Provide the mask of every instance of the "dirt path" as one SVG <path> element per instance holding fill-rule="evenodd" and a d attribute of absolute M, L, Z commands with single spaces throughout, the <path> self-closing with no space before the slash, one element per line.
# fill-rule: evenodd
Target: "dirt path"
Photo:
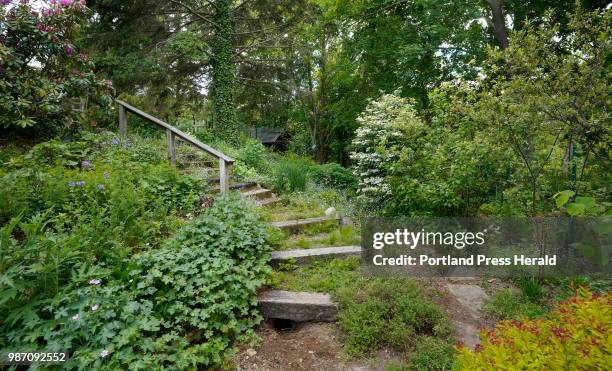
<path fill-rule="evenodd" d="M 269 322 L 264 322 L 257 331 L 262 340 L 258 347 L 250 348 L 242 348 L 239 353 L 234 359 L 234 364 L 239 366 L 241 370 L 255 371 L 280 370 L 345 371 L 373 371 L 384 370 L 384 365 L 394 357 L 389 351 L 382 351 L 378 353 L 376 359 L 356 361 L 355 360 L 347 361 L 343 356 L 341 346 L 337 339 L 338 331 L 336 324 L 324 323 L 303 323 L 291 331 L 276 331 Z"/>

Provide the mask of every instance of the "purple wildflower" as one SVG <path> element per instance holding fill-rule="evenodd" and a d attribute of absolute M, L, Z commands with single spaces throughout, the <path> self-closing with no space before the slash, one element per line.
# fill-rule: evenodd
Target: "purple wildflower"
<path fill-rule="evenodd" d="M 104 172 L 103 175 L 104 179 L 107 179 L 108 180 L 110 176 L 108 172 Z"/>
<path fill-rule="evenodd" d="M 85 186 L 86 182 L 84 181 L 79 181 L 75 184 L 79 187 Z"/>
<path fill-rule="evenodd" d="M 11 3 L 12 0 L 0 0 L 0 3 L 4 4 L 2 5 L 7 5 Z"/>
<path fill-rule="evenodd" d="M 108 357 L 109 351 L 107 350 L 102 350 L 100 353 L 100 357 L 105 358 L 107 355 Z"/>
<path fill-rule="evenodd" d="M 70 188 L 71 188 L 75 187 L 76 183 L 74 181 L 70 181 L 68 184 Z"/>
<path fill-rule="evenodd" d="M 97 188 L 101 190 L 105 189 L 105 185 L 103 184 L 99 184 L 98 183 Z"/>
<path fill-rule="evenodd" d="M 59 4 L 62 6 L 70 6 L 72 4 L 72 0 L 59 0 Z"/>
<path fill-rule="evenodd" d="M 68 55 L 72 55 L 73 51 L 73 49 L 70 45 L 66 44 L 65 43 L 64 48 L 65 50 Z"/>
<path fill-rule="evenodd" d="M 119 145 L 120 143 L 120 141 L 116 138 L 114 138 L 111 143 L 114 145 Z"/>
<path fill-rule="evenodd" d="M 91 279 L 89 282 L 90 285 L 99 285 L 101 282 L 101 280 L 97 278 L 93 278 L 95 279 Z"/>
<path fill-rule="evenodd" d="M 89 167 L 90 166 L 90 162 L 87 160 L 82 160 L 81 162 L 81 166 L 85 168 Z"/>

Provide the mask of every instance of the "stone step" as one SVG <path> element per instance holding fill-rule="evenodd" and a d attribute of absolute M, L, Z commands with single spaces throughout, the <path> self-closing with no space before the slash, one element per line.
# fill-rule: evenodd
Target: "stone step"
<path fill-rule="evenodd" d="M 299 322 L 313 321 L 318 322 L 333 322 L 337 320 L 338 312 L 338 305 L 332 301 L 331 297 L 327 294 L 308 292 L 296 292 L 277 290 L 268 290 L 261 292 L 258 296 L 258 309 L 264 318 L 277 319 L 284 319 Z"/>
<path fill-rule="evenodd" d="M 340 246 L 338 247 L 329 247 L 306 249 L 302 249 L 279 251 L 272 252 L 271 257 L 271 266 L 277 266 L 290 259 L 294 259 L 298 265 L 305 265 L 311 262 L 313 259 L 340 258 L 359 255 L 361 254 L 361 246 Z"/>
<path fill-rule="evenodd" d="M 218 177 L 214 177 L 216 178 L 209 178 L 205 180 L 210 184 L 219 184 L 220 182 L 220 178 Z M 230 176 L 229 178 L 230 182 L 238 180 L 239 179 L 233 176 Z"/>
<path fill-rule="evenodd" d="M 321 217 L 317 217 L 301 219 L 284 221 L 278 221 L 268 223 L 272 226 L 283 229 L 287 230 L 291 233 L 299 233 L 299 231 L 305 227 L 318 224 L 322 224 L 330 222 L 342 223 L 342 217 L 338 216 L 323 216 Z"/>
<path fill-rule="evenodd" d="M 229 186 L 230 190 L 248 190 L 254 187 L 257 187 L 258 185 L 256 182 L 248 181 L 246 182 L 231 183 Z M 210 193 L 218 193 L 220 188 L 219 189 L 219 185 L 214 185 L 216 186 L 212 186 L 209 190 Z"/>
<path fill-rule="evenodd" d="M 256 188 L 258 189 L 253 189 L 240 193 L 245 197 L 249 197 L 255 199 L 264 199 L 272 197 L 274 195 L 271 190 L 263 188 Z"/>
<path fill-rule="evenodd" d="M 281 201 L 282 200 L 278 197 L 274 195 L 273 196 L 265 199 L 257 200 L 253 200 L 254 203 L 259 206 L 264 206 L 274 204 Z"/>

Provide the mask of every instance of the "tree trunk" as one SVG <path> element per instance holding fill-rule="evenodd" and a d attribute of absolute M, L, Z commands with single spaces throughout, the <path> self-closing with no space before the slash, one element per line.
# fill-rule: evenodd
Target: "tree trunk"
<path fill-rule="evenodd" d="M 502 9 L 502 0 L 487 0 L 492 12 L 492 19 L 494 36 L 502 50 L 507 48 L 509 46 L 509 42 L 505 26 L 505 22 L 504 15 Z"/>
<path fill-rule="evenodd" d="M 231 0 L 215 0 L 216 11 L 215 18 L 215 34 L 212 45 L 213 52 L 212 61 L 212 96 L 214 116 L 213 117 L 213 127 L 216 134 L 227 140 L 233 141 L 237 139 L 237 135 L 238 129 L 237 125 L 234 101 L 235 69 L 233 54 L 232 28 L 231 17 Z"/>

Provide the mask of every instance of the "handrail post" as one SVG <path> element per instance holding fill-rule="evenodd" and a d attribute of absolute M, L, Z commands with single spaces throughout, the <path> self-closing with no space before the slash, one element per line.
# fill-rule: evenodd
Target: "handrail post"
<path fill-rule="evenodd" d="M 219 170 L 220 188 L 220 194 L 223 195 L 229 192 L 229 171 L 231 164 L 227 163 L 224 159 L 220 158 L 219 159 L 219 166 L 220 172 Z"/>
<path fill-rule="evenodd" d="M 119 133 L 121 137 L 126 137 L 127 135 L 127 120 L 126 109 L 120 103 L 119 108 Z"/>
<path fill-rule="evenodd" d="M 167 129 L 166 131 L 167 139 L 167 144 L 168 156 L 171 168 L 172 167 L 174 167 L 176 162 L 175 149 L 175 137 L 171 130 Z"/>

